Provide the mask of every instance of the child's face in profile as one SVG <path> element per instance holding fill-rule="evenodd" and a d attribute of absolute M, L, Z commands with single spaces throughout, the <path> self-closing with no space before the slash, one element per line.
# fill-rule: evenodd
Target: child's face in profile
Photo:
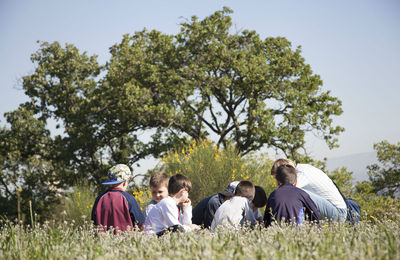
<path fill-rule="evenodd" d="M 154 187 L 150 187 L 152 198 L 152 200 L 156 201 L 157 203 L 168 196 L 168 188 L 164 185 L 159 185 L 161 186 Z"/>

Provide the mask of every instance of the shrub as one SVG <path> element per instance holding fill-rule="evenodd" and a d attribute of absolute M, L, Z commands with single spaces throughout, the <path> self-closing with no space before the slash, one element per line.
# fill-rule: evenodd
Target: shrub
<path fill-rule="evenodd" d="M 266 158 L 261 159 L 251 155 L 244 157 L 240 156 L 234 146 L 229 146 L 221 150 L 209 140 L 205 140 L 197 143 L 193 141 L 190 146 L 182 148 L 182 150 L 171 153 L 164 156 L 162 161 L 164 170 L 171 176 L 178 173 L 186 176 L 192 181 L 192 190 L 190 196 L 194 205 L 202 199 L 206 197 L 224 190 L 229 183 L 233 181 L 250 180 L 256 185 L 262 186 L 268 195 L 274 188 L 274 180 L 270 177 L 269 170 L 272 162 Z"/>
<path fill-rule="evenodd" d="M 67 194 L 65 200 L 65 210 L 62 214 L 64 215 L 63 219 L 69 222 L 73 222 L 77 225 L 81 225 L 87 221 L 91 219 L 91 213 L 94 201 L 96 197 L 96 193 L 94 192 L 94 188 L 86 183 L 84 183 L 73 186 L 73 191 Z"/>

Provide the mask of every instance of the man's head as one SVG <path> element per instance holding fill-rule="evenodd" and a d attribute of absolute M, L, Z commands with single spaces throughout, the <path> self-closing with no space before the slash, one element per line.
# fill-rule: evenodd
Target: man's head
<path fill-rule="evenodd" d="M 275 177 L 277 181 L 278 185 L 287 184 L 295 184 L 297 179 L 296 170 L 293 166 L 288 164 L 284 164 L 284 165 L 279 166 L 276 171 Z"/>
<path fill-rule="evenodd" d="M 271 169 L 271 175 L 275 175 L 279 166 L 284 165 L 290 165 L 294 167 L 295 169 L 296 167 L 296 163 L 288 159 L 282 158 L 277 160 L 276 160 L 273 165 Z"/>
<path fill-rule="evenodd" d="M 117 164 L 109 169 L 108 174 L 108 180 L 102 183 L 102 184 L 106 185 L 110 185 L 109 188 L 116 187 L 120 187 L 124 189 L 125 190 L 132 175 L 130 170 L 128 166 L 124 164 Z"/>
<path fill-rule="evenodd" d="M 151 192 L 152 200 L 156 201 L 157 203 L 168 196 L 168 188 L 169 176 L 164 172 L 157 172 L 153 173 L 150 179 L 150 188 Z"/>
<path fill-rule="evenodd" d="M 245 197 L 246 198 L 250 200 L 248 201 L 252 201 L 254 198 L 255 193 L 255 189 L 253 183 L 249 181 L 240 181 L 236 188 L 235 192 L 235 196 Z"/>

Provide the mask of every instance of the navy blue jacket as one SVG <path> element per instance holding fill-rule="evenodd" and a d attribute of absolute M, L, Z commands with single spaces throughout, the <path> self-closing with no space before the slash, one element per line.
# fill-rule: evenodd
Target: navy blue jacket
<path fill-rule="evenodd" d="M 296 187 L 291 184 L 284 184 L 270 194 L 267 204 L 264 216 L 264 222 L 266 227 L 270 226 L 273 221 L 280 221 L 285 218 L 285 222 L 297 223 L 301 223 L 304 219 L 304 218 L 310 221 L 315 220 L 320 221 L 321 217 L 320 213 L 315 204 L 307 193 L 299 188 Z"/>
<path fill-rule="evenodd" d="M 218 194 L 213 195 L 202 200 L 193 208 L 192 213 L 192 222 L 193 224 L 202 225 L 206 228 L 210 227 L 214 217 L 214 215 L 216 211 L 221 205 L 224 201 L 224 197 L 222 194 L 218 193 Z"/>

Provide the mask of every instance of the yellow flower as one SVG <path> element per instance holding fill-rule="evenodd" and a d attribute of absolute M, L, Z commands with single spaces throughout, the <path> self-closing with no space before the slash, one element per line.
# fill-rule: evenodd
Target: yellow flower
<path fill-rule="evenodd" d="M 375 219 L 375 217 L 371 215 L 370 217 L 373 219 Z"/>
<path fill-rule="evenodd" d="M 249 179 L 249 176 L 245 176 L 244 179 L 245 180 Z"/>
<path fill-rule="evenodd" d="M 78 192 L 78 198 L 80 198 L 80 192 Z"/>
<path fill-rule="evenodd" d="M 176 157 L 179 157 L 179 154 L 177 153 L 176 152 L 174 156 Z"/>
<path fill-rule="evenodd" d="M 328 225 L 326 224 L 323 226 L 328 227 Z"/>

